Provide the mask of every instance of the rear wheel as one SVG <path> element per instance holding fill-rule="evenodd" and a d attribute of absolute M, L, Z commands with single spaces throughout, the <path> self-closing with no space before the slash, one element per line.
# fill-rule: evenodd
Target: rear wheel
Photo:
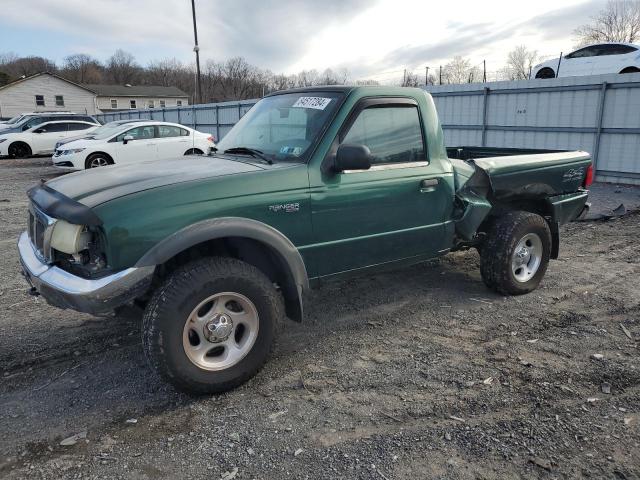
<path fill-rule="evenodd" d="M 553 69 L 548 67 L 544 67 L 546 68 L 543 68 L 537 72 L 535 78 L 540 79 L 547 79 L 554 78 L 556 77 L 555 73 Z"/>
<path fill-rule="evenodd" d="M 508 213 L 496 219 L 489 231 L 481 250 L 481 272 L 483 280 L 488 287 L 502 294 L 514 295 L 528 293 L 536 289 L 544 275 L 548 265 L 552 243 L 550 229 L 545 219 L 539 215 L 527 212 L 517 211 Z"/>
<path fill-rule="evenodd" d="M 29 145 L 23 142 L 14 142 L 9 146 L 8 151 L 9 156 L 15 158 L 24 158 L 32 156 L 32 151 Z"/>
<path fill-rule="evenodd" d="M 113 164 L 113 160 L 107 155 L 103 153 L 95 153 L 88 156 L 85 162 L 85 168 L 87 169 L 110 165 Z"/>
<path fill-rule="evenodd" d="M 237 387 L 255 375 L 265 362 L 270 352 L 277 322 L 282 315 L 282 301 L 271 281 L 258 269 L 237 259 L 209 257 L 195 260 L 176 270 L 153 295 L 145 311 L 143 322 L 143 344 L 148 361 L 160 375 L 180 390 L 196 393 L 218 393 Z"/>

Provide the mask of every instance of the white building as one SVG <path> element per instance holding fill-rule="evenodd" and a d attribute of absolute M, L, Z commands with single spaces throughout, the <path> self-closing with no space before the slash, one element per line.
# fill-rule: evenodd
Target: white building
<path fill-rule="evenodd" d="M 0 87 L 0 118 L 10 118 L 23 112 L 42 111 L 70 111 L 92 115 L 105 112 L 134 109 L 161 108 L 188 105 L 188 94 L 175 87 L 138 85 L 134 86 L 77 84 L 54 74 L 44 72 L 20 79 Z"/>

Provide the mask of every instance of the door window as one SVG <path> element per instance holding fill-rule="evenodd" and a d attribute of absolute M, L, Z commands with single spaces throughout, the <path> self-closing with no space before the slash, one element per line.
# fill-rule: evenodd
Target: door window
<path fill-rule="evenodd" d="M 186 130 L 175 126 L 167 125 L 158 125 L 158 138 L 176 137 L 183 136 L 188 136 L 189 132 Z"/>
<path fill-rule="evenodd" d="M 53 123 L 49 124 L 45 124 L 38 128 L 43 131 L 43 133 L 45 133 L 66 132 L 68 128 L 68 124 L 66 123 Z"/>
<path fill-rule="evenodd" d="M 116 142 L 122 142 L 125 136 L 132 136 L 134 140 L 149 139 L 154 138 L 154 128 L 153 124 L 148 126 L 142 126 L 134 128 L 120 134 L 116 138 Z"/>
<path fill-rule="evenodd" d="M 396 106 L 372 107 L 362 110 L 343 139 L 341 143 L 366 145 L 370 149 L 372 156 L 372 165 L 380 164 L 414 162 L 426 160 L 425 149 L 422 134 L 420 118 L 417 107 L 410 104 L 410 106 Z"/>
<path fill-rule="evenodd" d="M 87 129 L 94 126 L 89 124 L 83 123 L 70 123 L 69 126 L 69 130 L 72 131 L 86 130 Z"/>

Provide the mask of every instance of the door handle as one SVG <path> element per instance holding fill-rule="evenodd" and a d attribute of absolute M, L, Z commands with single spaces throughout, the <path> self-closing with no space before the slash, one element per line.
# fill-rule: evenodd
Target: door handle
<path fill-rule="evenodd" d="M 431 179 L 425 179 L 420 182 L 420 192 L 428 192 L 435 191 L 435 190 L 439 183 L 439 179 L 435 178 Z"/>

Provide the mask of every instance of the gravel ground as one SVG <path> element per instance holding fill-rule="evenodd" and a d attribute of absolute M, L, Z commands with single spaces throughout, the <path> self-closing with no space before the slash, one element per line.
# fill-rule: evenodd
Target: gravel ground
<path fill-rule="evenodd" d="M 140 324 L 135 312 L 119 317 L 99 318 L 49 307 L 41 298 L 27 296 L 16 255 L 15 240 L 25 224 L 26 188 L 55 174 L 42 158 L 0 163 L 0 424 L 0 478 L 266 479 L 375 479 L 440 478 L 444 479 L 575 478 L 640 479 L 640 308 L 638 247 L 639 213 L 604 222 L 579 222 L 562 228 L 561 259 L 552 262 L 539 291 L 520 297 L 503 297 L 487 291 L 480 280 L 478 255 L 473 251 L 454 254 L 433 262 L 358 279 L 328 284 L 309 295 L 305 324 L 284 324 L 271 360 L 254 379 L 227 395 L 196 398 L 178 394 L 155 377 L 145 362 L 140 342 Z M 640 189 L 597 184 L 592 199 L 595 211 L 640 205 Z"/>

